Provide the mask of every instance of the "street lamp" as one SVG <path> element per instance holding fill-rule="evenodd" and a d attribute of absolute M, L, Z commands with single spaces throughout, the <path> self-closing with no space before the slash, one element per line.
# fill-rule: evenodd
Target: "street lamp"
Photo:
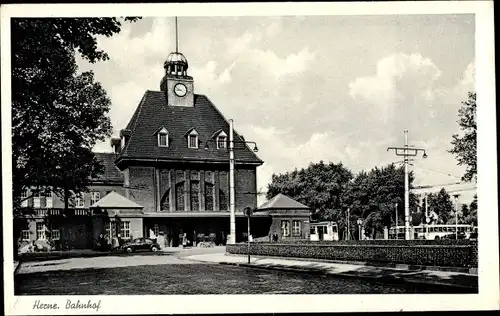
<path fill-rule="evenodd" d="M 256 143 L 251 141 L 234 141 L 234 132 L 233 121 L 231 118 L 229 121 L 229 157 L 230 197 L 230 233 L 229 237 L 228 244 L 234 244 L 236 241 L 235 209 L 235 192 L 234 185 L 235 181 L 234 176 L 234 167 L 235 163 L 234 158 L 234 144 L 253 144 L 254 146 L 253 151 L 258 153 L 258 149 Z M 207 150 L 209 149 L 208 143 L 216 141 L 214 140 L 207 140 L 204 149 Z"/>
<path fill-rule="evenodd" d="M 405 175 L 405 239 L 408 240 L 410 239 L 410 223 L 409 200 L 409 166 L 408 168 L 409 161 L 408 157 L 412 157 L 417 156 L 418 152 L 423 152 L 422 158 L 427 158 L 427 155 L 425 149 L 412 147 L 408 146 L 408 132 L 406 129 L 404 132 L 405 138 L 405 142 L 404 147 L 388 147 L 386 151 L 394 150 L 396 155 L 404 157 Z"/>
<path fill-rule="evenodd" d="M 244 212 L 244 213 L 247 218 L 247 248 L 248 264 L 250 264 L 250 234 L 251 233 L 250 226 L 250 219 L 253 213 L 253 212 L 252 208 L 248 207 L 245 207 Z"/>
<path fill-rule="evenodd" d="M 459 198 L 460 194 L 454 194 L 455 202 L 455 239 L 458 239 L 458 221 L 459 203 Z"/>
<path fill-rule="evenodd" d="M 361 228 L 363 221 L 361 218 L 358 218 L 357 222 L 358 226 L 359 236 L 359 240 L 363 239 L 362 238 L 362 235 Z"/>

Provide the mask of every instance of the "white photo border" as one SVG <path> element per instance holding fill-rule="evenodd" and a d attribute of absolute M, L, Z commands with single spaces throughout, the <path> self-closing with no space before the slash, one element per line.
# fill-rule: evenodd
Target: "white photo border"
<path fill-rule="evenodd" d="M 3 5 L 1 10 L 2 106 L 2 155 L 4 259 L 4 298 L 6 315 L 56 315 L 72 313 L 76 315 L 91 314 L 220 313 L 328 312 L 353 311 L 397 311 L 458 310 L 497 309 L 499 304 L 498 237 L 498 217 L 496 165 L 496 135 L 493 1 L 462 1 L 418 2 L 402 1 L 398 2 L 306 3 L 258 3 L 204 4 L 199 3 L 173 4 L 36 4 Z M 12 217 L 11 162 L 10 59 L 10 17 L 40 17 L 135 16 L 161 16 L 160 11 L 172 16 L 237 16 L 246 15 L 259 16 L 282 15 L 365 15 L 474 13 L 476 23 L 476 49 L 478 120 L 478 181 L 479 225 L 481 233 L 479 244 L 479 294 L 429 295 L 239 295 L 93 296 L 77 296 L 82 301 L 89 299 L 102 301 L 100 311 L 85 310 L 71 311 L 63 309 L 42 311 L 31 309 L 36 299 L 65 306 L 66 299 L 77 298 L 69 296 L 14 296 L 12 239 Z"/>

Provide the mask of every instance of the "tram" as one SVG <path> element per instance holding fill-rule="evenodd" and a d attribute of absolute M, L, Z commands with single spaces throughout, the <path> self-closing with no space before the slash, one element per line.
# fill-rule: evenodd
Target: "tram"
<path fill-rule="evenodd" d="M 316 222 L 310 223 L 310 241 L 339 241 L 339 232 L 337 223 L 329 221 L 323 222 Z"/>
<path fill-rule="evenodd" d="M 458 237 L 462 239 L 469 239 L 475 235 L 477 235 L 477 228 L 471 225 L 461 224 L 456 225 L 454 224 L 450 224 L 446 225 L 442 224 L 443 225 L 421 225 L 412 227 L 411 229 L 414 235 L 414 239 L 443 239 L 449 238 L 454 239 L 458 229 Z M 389 239 L 404 239 L 405 233 L 405 226 L 398 226 L 389 229 Z"/>

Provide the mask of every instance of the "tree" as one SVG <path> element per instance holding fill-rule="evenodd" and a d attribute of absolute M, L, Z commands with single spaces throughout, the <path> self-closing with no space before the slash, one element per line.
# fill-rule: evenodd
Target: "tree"
<path fill-rule="evenodd" d="M 453 140 L 451 142 L 453 148 L 449 152 L 455 155 L 458 161 L 458 165 L 462 165 L 466 166 L 466 171 L 462 178 L 463 181 L 470 181 L 472 180 L 477 181 L 477 133 L 476 110 L 476 93 L 468 92 L 468 101 L 462 102 L 462 106 L 459 110 L 459 118 L 458 123 L 462 131 L 462 135 L 456 134 L 452 135 Z"/>
<path fill-rule="evenodd" d="M 438 220 L 438 224 L 446 224 L 449 220 L 453 218 L 454 211 L 454 205 L 449 195 L 443 187 L 439 192 L 429 194 L 428 198 L 429 208 L 430 211 L 434 211 L 439 217 Z"/>
<path fill-rule="evenodd" d="M 462 207 L 463 210 L 466 206 L 467 211 L 463 213 L 463 222 L 470 225 L 477 226 L 477 195 L 474 195 L 474 199 L 473 200 L 468 207 L 465 203 Z"/>
<path fill-rule="evenodd" d="M 325 164 L 322 160 L 318 163 L 311 163 L 307 168 L 284 173 L 285 174 L 273 174 L 271 182 L 268 186 L 267 194 L 267 198 L 270 199 L 279 193 L 284 194 L 310 207 L 316 211 L 313 215 L 314 219 L 334 221 L 339 222 L 343 216 L 343 211 L 344 205 L 342 201 L 343 194 L 349 182 L 353 176 L 350 170 L 349 170 L 340 163 L 337 164 L 333 163 Z"/>
<path fill-rule="evenodd" d="M 344 197 L 345 203 L 350 209 L 352 214 L 351 227 L 358 218 L 364 219 L 365 233 L 375 239 L 377 234 L 382 232 L 384 227 L 389 227 L 396 222 L 395 212 L 397 203 L 399 217 L 404 217 L 404 166 L 396 167 L 393 163 L 386 166 L 373 168 L 370 172 L 361 171 L 349 185 Z M 416 198 L 413 194 L 410 194 L 410 207 L 414 207 L 417 203 Z M 410 188 L 413 181 L 414 176 L 410 172 L 409 177 Z"/>
<path fill-rule="evenodd" d="M 97 47 L 96 35 L 111 36 L 120 31 L 121 23 L 117 18 L 51 18 L 19 19 L 11 19 L 12 45 L 12 140 L 14 216 L 15 221 L 25 215 L 20 206 L 21 200 L 21 192 L 28 187 L 34 187 L 41 190 L 54 190 L 65 197 L 65 208 L 71 191 L 78 192 L 85 190 L 90 178 L 95 177 L 102 169 L 91 150 L 96 143 L 111 135 L 111 124 L 108 116 L 110 101 L 101 85 L 95 80 L 92 72 L 77 74 L 75 51 L 79 52 L 83 58 L 93 63 L 102 60 L 109 59 L 108 55 Z M 19 227 L 14 224 L 14 233 L 18 234 Z M 126 21 L 135 21 L 139 18 L 125 18 Z"/>

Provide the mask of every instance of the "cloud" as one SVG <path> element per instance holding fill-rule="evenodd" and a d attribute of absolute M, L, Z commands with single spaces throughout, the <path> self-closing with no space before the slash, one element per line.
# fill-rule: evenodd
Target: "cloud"
<path fill-rule="evenodd" d="M 403 145 L 403 129 L 410 129 L 410 144 L 428 149 L 429 158 L 418 163 L 427 168 L 440 170 L 456 175 L 461 175 L 460 167 L 446 150 L 450 147 L 451 134 L 457 132 L 457 112 L 461 102 L 467 98 L 467 91 L 475 86 L 475 63 L 458 63 L 464 70 L 450 76 L 450 69 L 457 67 L 453 56 L 444 60 L 441 56 L 443 49 L 437 44 L 428 49 L 426 40 L 411 39 L 405 47 L 391 44 L 391 38 L 401 38 L 393 34 L 382 39 L 345 39 L 327 18 L 322 18 L 320 27 L 309 17 L 287 17 L 257 18 L 243 17 L 236 20 L 232 18 L 186 18 L 181 21 L 181 50 L 189 60 L 189 74 L 195 78 L 195 93 L 206 94 L 226 117 L 235 119 L 235 129 L 249 140 L 258 142 L 260 156 L 266 163 L 258 169 L 258 186 L 265 189 L 273 174 L 307 166 L 311 162 L 325 161 L 342 162 L 354 172 L 399 160 L 393 153 L 385 151 L 387 147 Z M 78 64 L 93 69 L 112 99 L 113 105 L 110 113 L 116 133 L 125 126 L 146 90 L 158 90 L 163 73 L 163 62 L 174 47 L 172 19 L 167 18 L 155 18 L 144 25 L 141 36 L 133 35 L 134 24 L 125 23 L 121 33 L 109 38 L 100 39 L 99 44 L 111 57 L 110 61 L 94 65 Z M 419 170 L 419 183 L 450 181 L 450 176 Z M 325 44 L 329 37 L 342 42 L 342 46 Z M 95 147 L 110 149 L 109 141 Z M 365 20 L 359 32 L 365 34 L 366 24 Z M 470 48 L 468 37 L 463 40 Z M 308 38 L 312 30 L 316 36 Z M 434 37 L 432 43 L 441 43 Z M 440 53 L 429 54 L 433 49 Z M 395 53 L 399 51 L 414 53 Z"/>
<path fill-rule="evenodd" d="M 476 75 L 476 64 L 474 59 L 468 66 L 467 66 L 464 72 L 462 82 L 461 80 L 460 85 L 465 86 L 470 88 L 470 89 L 475 91 Z"/>
<path fill-rule="evenodd" d="M 229 40 L 228 43 L 229 49 L 229 53 L 234 54 L 239 54 L 244 52 L 250 47 L 252 42 L 258 41 L 260 37 L 260 33 L 253 33 L 247 30 L 244 34 L 237 38 L 233 40 Z"/>
<path fill-rule="evenodd" d="M 360 77 L 349 83 L 349 95 L 357 101 L 361 101 L 360 104 L 369 110 L 372 115 L 378 115 L 384 122 L 388 122 L 403 111 L 415 113 L 424 118 L 431 113 L 429 109 L 432 105 L 430 102 L 434 100 L 434 89 L 437 81 L 441 75 L 441 71 L 430 59 L 426 58 L 419 54 L 393 54 L 378 61 L 375 74 L 370 76 Z M 399 116 L 400 119 L 405 116 Z"/>

